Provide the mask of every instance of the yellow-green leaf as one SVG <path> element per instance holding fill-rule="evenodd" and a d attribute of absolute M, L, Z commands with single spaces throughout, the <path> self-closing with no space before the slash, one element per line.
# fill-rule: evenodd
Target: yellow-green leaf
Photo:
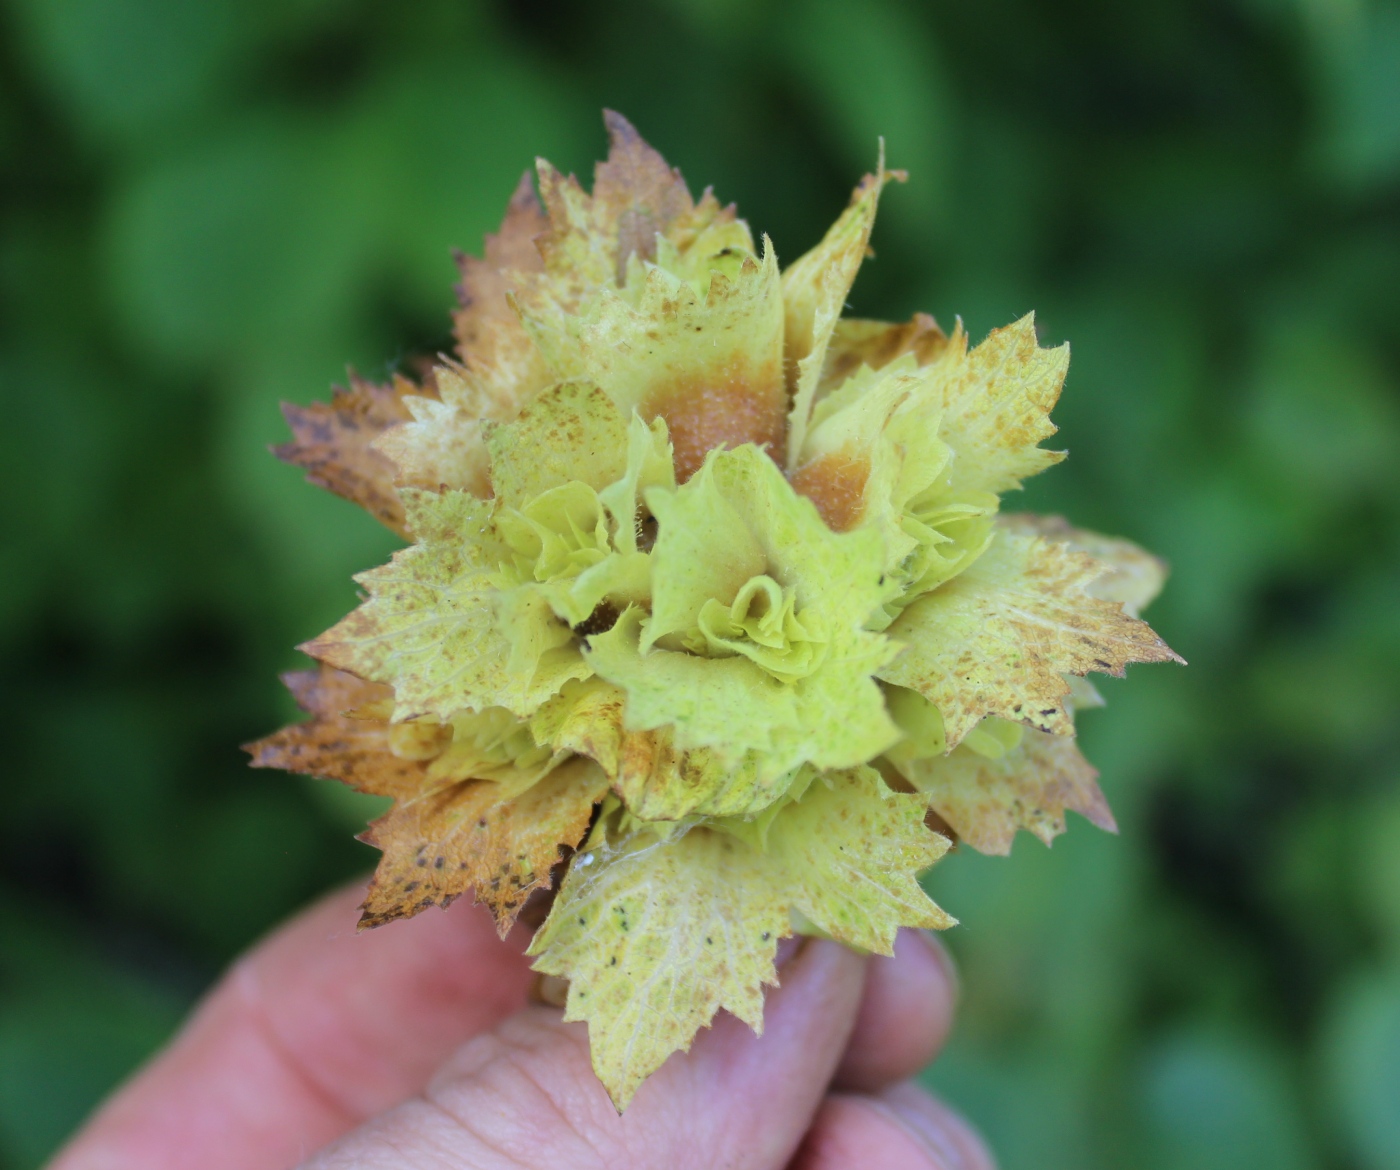
<path fill-rule="evenodd" d="M 863 950 L 890 955 L 898 927 L 904 926 L 945 929 L 955 921 L 931 901 L 916 880 L 917 874 L 935 863 L 948 850 L 948 840 L 924 828 L 924 800 L 890 792 L 872 768 L 862 768 L 817 775 L 802 798 L 782 808 L 767 831 L 767 853 L 783 878 L 793 906 L 827 935 Z"/>
<path fill-rule="evenodd" d="M 660 416 L 668 424 L 678 478 L 684 480 L 699 467 L 710 448 L 751 442 L 771 448 L 781 440 L 786 404 L 783 374 L 783 308 L 777 263 L 769 247 L 761 259 L 747 255 L 728 273 L 715 271 L 703 296 L 691 283 L 658 266 L 649 264 L 639 275 L 640 287 L 628 295 L 611 288 L 600 289 L 574 314 L 559 313 L 551 304 L 541 307 L 522 296 L 519 300 L 528 328 L 560 377 L 597 383 L 629 417 L 635 409 L 647 422 Z"/>
<path fill-rule="evenodd" d="M 571 684 L 539 711 L 530 723 L 540 742 L 591 757 L 601 765 L 630 813 L 643 821 L 677 821 L 690 816 L 749 817 L 769 807 L 788 788 L 793 772 L 766 773 L 758 752 L 750 752 L 736 762 L 728 762 L 706 748 L 681 750 L 669 726 L 647 731 L 628 730 L 624 725 L 625 691 L 597 677 Z"/>
<path fill-rule="evenodd" d="M 786 457 L 788 471 L 796 470 L 804 443 L 809 418 L 831 335 L 866 253 L 883 183 L 892 175 L 884 170 L 883 143 L 877 173 L 866 176 L 851 198 L 851 203 L 818 245 L 787 268 L 782 275 L 786 361 L 793 374 Z"/>
<path fill-rule="evenodd" d="M 500 706 L 522 716 L 529 715 L 572 678 L 584 677 L 589 671 L 566 627 L 549 613 L 534 613 L 531 619 L 542 631 L 559 630 L 555 641 L 542 634 L 526 643 L 516 636 L 517 653 L 497 617 L 494 603 L 498 590 L 493 578 L 505 554 L 493 530 L 490 504 L 464 491 L 438 493 L 404 491 L 409 525 L 419 542 L 395 555 L 390 564 L 357 577 L 370 598 L 339 624 L 302 648 L 330 665 L 394 687 L 396 721 L 429 715 L 445 720 L 461 710 Z"/>
<path fill-rule="evenodd" d="M 1087 587 L 1090 594 L 1103 600 L 1121 603 L 1128 614 L 1135 617 L 1155 599 L 1165 583 L 1168 571 L 1166 563 L 1130 541 L 1071 526 L 1064 518 L 1056 515 L 1043 516 L 1027 513 L 1003 514 L 999 523 L 1006 529 L 1026 535 L 1039 536 L 1050 542 L 1061 543 L 1091 556 L 1105 567 L 1104 573 Z"/>
<path fill-rule="evenodd" d="M 1000 530 L 986 552 L 958 576 L 915 602 L 889 627 L 889 635 L 906 645 L 903 653 L 880 673 L 886 681 L 918 691 L 938 708 L 944 720 L 949 745 L 954 746 L 984 717 L 991 714 L 1066 736 L 1074 731 L 1064 700 L 1069 688 L 1061 673 L 1083 674 L 1093 671 L 1121 675 L 1129 662 L 1181 661 L 1147 625 L 1124 612 L 1122 605 L 1093 597 L 1088 587 L 1104 573 L 1104 566 L 1083 553 L 1009 530 Z"/>
<path fill-rule="evenodd" d="M 1037 444 L 1057 431 L 1048 417 L 1059 396 L 1069 361 L 1069 345 L 1044 350 L 1037 343 L 1033 313 L 993 332 L 969 353 L 965 334 L 959 325 L 948 345 L 931 366 L 943 412 L 939 435 L 955 453 L 949 469 L 948 488 L 1000 493 L 1020 486 L 1021 481 L 1064 459 L 1064 453 L 1042 450 Z"/>
<path fill-rule="evenodd" d="M 593 843 L 574 857 L 549 917 L 530 946 L 537 970 L 570 979 L 565 1019 L 588 1021 L 594 1068 L 619 1110 L 629 1102 L 639 1085 L 676 1050 L 687 1050 L 696 1032 L 722 1007 L 762 1032 L 762 985 L 777 982 L 773 959 L 779 937 L 790 932 L 787 905 L 771 884 L 767 858 L 734 836 L 696 827 L 675 839 L 643 830 L 615 844 Z"/>
<path fill-rule="evenodd" d="M 889 954 L 899 925 L 944 927 L 952 922 L 920 889 L 915 874 L 941 857 L 948 843 L 924 827 L 922 799 L 889 793 L 871 768 L 816 778 L 803 798 L 784 807 L 769 827 L 766 850 L 740 822 L 641 828 L 613 839 L 607 816 L 572 862 L 549 918 L 531 945 L 537 970 L 570 979 L 565 1019 L 587 1020 L 595 1070 L 620 1110 L 640 1085 L 673 1051 L 688 1049 L 696 1032 L 724 1007 L 761 1032 L 763 985 L 777 982 L 773 962 L 778 937 L 791 933 L 794 910 L 824 931 L 853 945 Z"/>
<path fill-rule="evenodd" d="M 528 403 L 514 422 L 488 427 L 487 440 L 491 463 L 491 480 L 496 499 L 506 507 L 521 508 L 550 489 L 578 481 L 598 491 L 623 477 L 628 467 L 628 423 L 620 411 L 598 387 L 587 383 L 564 383 L 551 388 Z"/>
<path fill-rule="evenodd" d="M 587 657 L 592 669 L 627 692 L 626 729 L 642 731 L 671 726 L 679 750 L 708 749 L 734 764 L 752 750 L 762 756 L 756 779 L 763 784 L 807 761 L 822 767 L 846 767 L 867 761 L 899 737 L 871 676 L 897 652 L 897 646 L 864 628 L 885 597 L 883 543 L 873 530 L 836 535 L 824 525 L 811 502 L 797 495 L 770 459 L 752 445 L 713 454 L 699 473 L 673 493 L 652 489 L 646 500 L 659 525 L 652 561 L 652 615 L 629 609 L 608 632 L 591 637 Z"/>
<path fill-rule="evenodd" d="M 967 740 L 950 754 L 897 760 L 898 769 L 928 801 L 929 806 L 971 846 L 984 853 L 1008 855 L 1017 829 L 1028 829 L 1048 845 L 1065 829 L 1065 810 L 1078 812 L 1100 828 L 1116 832 L 1116 824 L 1097 782 L 1097 772 L 1082 755 L 1074 738 L 1027 729 L 1017 745 L 995 757 L 972 750 Z"/>

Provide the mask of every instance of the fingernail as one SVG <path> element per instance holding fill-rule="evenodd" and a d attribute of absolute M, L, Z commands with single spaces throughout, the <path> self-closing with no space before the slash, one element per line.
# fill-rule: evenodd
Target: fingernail
<path fill-rule="evenodd" d="M 994 1170 L 994 1163 L 982 1140 L 960 1116 L 914 1084 L 905 1083 L 886 1090 L 877 1096 L 910 1135 L 935 1161 L 937 1165 L 948 1170 Z"/>

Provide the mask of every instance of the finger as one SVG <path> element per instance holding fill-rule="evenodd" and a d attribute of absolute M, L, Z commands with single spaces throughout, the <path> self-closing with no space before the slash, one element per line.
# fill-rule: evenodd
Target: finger
<path fill-rule="evenodd" d="M 836 1084 L 839 1088 L 868 1093 L 912 1076 L 934 1059 L 951 1028 L 957 997 L 957 978 L 951 958 L 937 937 L 922 930 L 902 929 L 897 936 L 893 956 L 873 956 L 869 962 L 863 999 L 849 1045 L 837 1070 Z"/>
<path fill-rule="evenodd" d="M 726 1166 L 739 1170 L 776 1170 L 785 1165 L 807 1129 L 848 1038 L 860 1000 L 865 960 L 835 943 L 811 940 L 781 969 L 782 986 L 767 997 L 764 1034 L 759 1037 L 727 1013 L 698 1036 L 689 1053 L 674 1055 L 640 1090 L 620 1117 L 591 1071 L 585 1026 L 565 1023 L 557 1009 L 533 1007 L 464 1046 L 431 1083 L 425 1095 L 370 1123 L 309 1163 L 306 1170 L 407 1170 L 431 1164 L 437 1170 L 491 1170 L 529 1166 L 606 1166 L 613 1170 Z"/>
<path fill-rule="evenodd" d="M 448 1052 L 523 1006 L 529 984 L 524 932 L 502 945 L 486 910 L 459 902 L 446 912 L 432 912 L 370 932 L 356 933 L 357 905 L 364 891 L 360 886 L 336 892 L 277 931 L 227 972 L 171 1045 L 106 1104 L 50 1168 L 54 1170 L 272 1170 L 291 1166 L 369 1116 L 419 1091 Z"/>
<path fill-rule="evenodd" d="M 916 1085 L 905 1082 L 873 1096 L 832 1095 L 824 1103 L 789 1170 L 995 1170 L 995 1162 L 982 1139 L 963 1118 Z"/>

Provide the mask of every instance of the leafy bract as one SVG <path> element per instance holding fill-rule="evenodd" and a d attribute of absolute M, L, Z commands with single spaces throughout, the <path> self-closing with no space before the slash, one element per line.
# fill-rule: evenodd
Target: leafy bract
<path fill-rule="evenodd" d="M 596 288 L 625 284 L 632 257 L 646 262 L 655 259 L 660 238 L 683 248 L 708 228 L 735 222 L 733 208 L 722 209 L 708 191 L 696 205 L 678 171 L 668 165 L 659 153 L 644 142 L 626 118 L 609 110 L 603 115 L 610 139 L 609 158 L 596 168 L 594 189 L 590 196 L 572 176 L 565 177 L 541 159 L 537 167 L 549 225 L 538 241 L 550 287 L 540 282 L 524 282 L 525 293 L 537 292 L 564 308 L 575 307 Z"/>
<path fill-rule="evenodd" d="M 926 362 L 909 350 L 874 369 L 867 363 L 819 401 L 794 456 L 793 485 L 816 503 L 830 527 L 845 531 L 862 525 L 875 527 L 885 540 L 892 593 L 885 616 L 891 621 L 909 603 L 965 570 L 988 547 L 999 493 L 1063 457 L 1036 445 L 1055 430 L 1048 418 L 1063 379 L 1067 350 L 1043 350 L 1037 344 L 1031 317 L 998 332 L 969 352 L 960 327 L 949 341 L 928 349 Z M 922 322 L 913 329 L 891 327 L 895 335 L 874 345 L 876 353 L 906 345 L 917 348 Z"/>
<path fill-rule="evenodd" d="M 397 468 L 396 484 L 434 491 L 446 488 L 465 490 L 481 496 L 489 495 L 489 463 L 483 440 L 483 425 L 487 420 L 510 417 L 514 408 L 488 398 L 480 381 L 463 367 L 445 365 L 434 371 L 439 397 L 408 396 L 403 399 L 409 420 L 377 437 L 373 448 Z"/>
<path fill-rule="evenodd" d="M 768 247 L 761 259 L 747 254 L 730 263 L 738 248 L 726 245 L 723 267 L 709 272 L 705 291 L 658 265 L 647 265 L 637 276 L 630 296 L 611 288 L 600 289 L 572 315 L 564 315 L 550 303 L 548 312 L 523 296 L 519 300 L 533 336 L 560 377 L 585 380 L 600 385 L 627 415 L 635 410 L 646 420 L 664 418 L 674 447 L 677 472 L 682 481 L 696 470 L 712 447 L 750 442 L 771 448 L 781 440 L 786 403 L 783 376 L 783 306 L 776 258 Z"/>
<path fill-rule="evenodd" d="M 942 857 L 950 843 L 924 826 L 924 802 L 888 790 L 874 769 L 864 767 L 817 776 L 800 799 L 785 806 L 768 826 L 766 849 L 796 910 L 827 935 L 862 950 L 891 955 L 896 932 L 902 926 L 945 929 L 955 922 L 930 900 L 917 881 L 917 875 Z"/>
<path fill-rule="evenodd" d="M 867 761 L 898 737 L 871 676 L 898 648 L 863 626 L 882 601 L 880 541 L 874 532 L 832 533 L 810 502 L 796 495 L 772 461 L 752 445 L 712 454 L 698 474 L 674 492 L 652 489 L 646 503 L 660 525 L 653 557 L 651 614 L 629 608 L 609 631 L 591 638 L 587 658 L 592 669 L 627 692 L 625 719 L 629 731 L 673 727 L 676 746 L 684 751 L 705 747 L 733 766 L 751 751 L 760 753 L 760 784 L 807 761 L 822 767 L 846 767 Z"/>
<path fill-rule="evenodd" d="M 1032 313 L 1011 325 L 992 331 L 982 343 L 968 351 L 966 335 L 959 326 L 934 364 L 943 413 L 940 435 L 955 453 L 949 472 L 948 487 L 999 493 L 1019 487 L 1022 480 L 1039 473 L 1064 458 L 1064 453 L 1042 450 L 1037 444 L 1057 431 L 1049 417 L 1060 393 L 1070 357 L 1067 345 L 1045 350 L 1038 345 Z"/>
<path fill-rule="evenodd" d="M 786 404 L 783 376 L 783 305 L 776 259 L 766 247 L 760 260 L 747 227 L 708 193 L 696 204 L 681 179 L 620 115 L 606 115 L 613 145 L 607 162 L 599 166 L 592 196 L 542 162 L 539 178 L 550 225 L 539 241 L 545 269 L 517 275 L 512 296 L 524 324 L 557 377 L 589 381 L 603 387 L 628 417 L 635 409 L 646 422 L 662 417 L 668 425 L 680 479 L 689 477 L 712 446 L 753 442 L 771 447 L 781 442 Z"/>
<path fill-rule="evenodd" d="M 999 522 L 1004 529 L 1062 544 L 1089 555 L 1103 566 L 1104 572 L 1086 587 L 1091 595 L 1106 601 L 1120 603 L 1129 615 L 1137 617 L 1160 592 L 1166 580 L 1167 566 L 1163 561 L 1130 541 L 1070 526 L 1061 516 L 1040 516 L 1027 513 L 1004 514 Z"/>
<path fill-rule="evenodd" d="M 928 376 L 907 357 L 879 375 L 867 370 L 851 378 L 837 393 L 821 401 L 813 417 L 791 477 L 795 489 L 814 501 L 829 527 L 843 532 L 862 524 L 878 526 L 887 547 L 887 562 L 896 564 L 912 549 L 913 541 L 900 527 L 908 500 L 937 482 L 953 453 L 938 437 L 941 408 L 929 393 Z"/>
<path fill-rule="evenodd" d="M 883 146 L 875 175 L 867 175 L 853 195 L 850 205 L 817 246 L 786 269 L 782 276 L 785 360 L 792 373 L 791 386 L 792 405 L 788 423 L 786 465 L 790 472 L 796 469 L 802 451 L 812 405 L 822 373 L 829 341 L 868 247 L 882 185 L 888 178 L 905 176 L 884 171 Z"/>
<path fill-rule="evenodd" d="M 949 755 L 938 754 L 899 763 L 899 772 L 928 800 L 929 806 L 971 846 L 985 853 L 1008 855 L 1017 829 L 1028 829 L 1048 845 L 1065 829 L 1065 810 L 1077 811 L 1100 828 L 1116 832 L 1116 824 L 1097 782 L 1097 772 L 1082 755 L 1074 738 L 1028 729 L 1010 746 L 990 735 L 978 751 L 969 743 L 981 729 L 980 725 Z"/>
<path fill-rule="evenodd" d="M 537 970 L 571 979 L 565 1019 L 588 1020 L 594 1068 L 620 1110 L 672 1051 L 685 1048 L 722 1006 L 761 1032 L 763 986 L 778 982 L 773 963 L 778 938 L 791 933 L 794 910 L 831 936 L 869 950 L 890 954 L 898 925 L 948 926 L 952 921 L 925 896 L 914 875 L 941 856 L 948 843 L 924 827 L 922 800 L 888 792 L 870 768 L 824 776 L 772 821 L 764 849 L 747 832 L 731 833 L 725 823 L 636 828 L 614 836 L 613 817 L 605 816 L 573 861 L 548 919 L 531 945 Z"/>
<path fill-rule="evenodd" d="M 306 469 L 308 480 L 356 504 L 400 535 L 406 535 L 403 508 L 394 489 L 395 469 L 391 461 L 374 446 L 375 440 L 410 418 L 413 402 L 434 404 L 428 387 L 420 388 L 398 376 L 388 386 L 371 383 L 351 373 L 349 389 L 335 388 L 331 402 L 301 407 L 285 402 L 281 408 L 295 438 L 272 448 L 280 460 Z"/>
<path fill-rule="evenodd" d="M 511 663 L 516 663 L 524 638 L 552 637 L 550 622 L 557 618 L 577 632 L 611 612 L 647 598 L 650 585 L 650 558 L 636 547 L 636 495 L 649 486 L 674 484 L 664 423 L 648 429 L 634 414 L 630 430 L 616 406 L 595 386 L 563 382 L 542 395 L 513 424 L 493 429 L 488 440 L 496 501 L 493 524 L 508 553 L 495 579 L 500 589 L 496 610 L 515 648 Z"/>
<path fill-rule="evenodd" d="M 489 457 L 490 502 L 462 489 L 438 493 L 404 489 L 409 527 L 418 541 L 387 566 L 358 577 L 371 596 L 359 610 L 305 648 L 317 658 L 394 687 L 396 721 L 429 715 L 446 720 L 459 710 L 499 706 L 524 717 L 570 680 L 588 675 L 573 628 L 586 622 L 600 606 L 644 600 L 649 584 L 649 558 L 636 547 L 635 497 L 643 490 L 674 485 L 664 426 L 648 428 L 634 419 L 632 432 L 611 400 L 592 385 L 565 382 L 536 397 L 511 424 L 488 424 L 483 450 Z"/>
<path fill-rule="evenodd" d="M 470 779 L 435 786 L 401 802 L 372 824 L 362 839 L 384 852 L 367 894 L 360 925 L 372 926 L 415 914 L 430 905 L 445 906 L 469 889 L 492 910 L 503 937 L 531 892 L 551 885 L 551 869 L 560 858 L 560 847 L 574 847 L 587 831 L 595 804 L 607 792 L 607 779 L 592 760 L 574 759 L 559 765 L 520 792 L 498 780 Z"/>
<path fill-rule="evenodd" d="M 865 363 L 850 378 L 823 397 L 800 444 L 793 449 L 793 471 L 798 477 L 815 462 L 840 452 L 847 459 L 875 460 L 879 438 L 889 445 L 896 441 L 882 432 L 902 421 L 908 434 L 936 435 L 942 444 L 937 460 L 928 452 L 910 458 L 925 492 L 938 480 L 942 496 L 960 492 L 999 493 L 1019 486 L 1021 481 L 1062 459 L 1064 454 L 1039 449 L 1038 443 L 1056 431 L 1048 417 L 1060 390 L 1068 360 L 1067 346 L 1049 351 L 1038 346 L 1032 314 L 1012 325 L 995 331 L 970 351 L 960 325 L 949 338 L 919 353 L 919 334 L 907 327 L 888 327 L 894 334 L 875 348 L 909 348 L 881 363 L 878 373 Z M 912 413 L 921 421 L 917 431 L 907 421 Z M 874 425 L 876 417 L 884 419 L 883 429 Z"/>
<path fill-rule="evenodd" d="M 1065 546 L 1003 528 L 973 565 L 905 610 L 888 631 L 906 647 L 896 662 L 880 671 L 885 680 L 919 692 L 938 708 L 946 725 L 948 745 L 955 746 L 984 716 L 995 715 L 1062 735 L 1073 734 L 1072 720 L 1064 701 L 1069 689 L 1061 673 L 1085 674 L 1091 671 L 1121 675 L 1129 662 L 1181 661 L 1146 624 L 1124 612 L 1121 604 L 1097 599 L 1087 588 L 1105 572 L 1100 562 Z"/>
<path fill-rule="evenodd" d="M 839 531 L 870 527 L 880 535 L 885 549 L 884 573 L 888 587 L 884 612 L 873 628 L 884 626 L 908 603 L 964 570 L 987 548 L 998 501 L 990 491 L 949 487 L 957 452 L 939 436 L 944 416 L 945 364 L 918 367 L 913 355 L 905 355 L 877 372 L 864 368 L 817 405 L 792 481 L 794 488 L 814 501 L 828 526 Z"/>
<path fill-rule="evenodd" d="M 491 909 L 504 936 L 531 891 L 548 886 L 561 846 L 574 847 L 589 827 L 594 805 L 607 791 L 607 778 L 592 760 L 574 759 L 561 763 L 548 747 L 540 749 L 527 728 L 500 709 L 460 716 L 449 724 L 426 722 L 393 725 L 387 721 L 392 705 L 390 689 L 324 666 L 317 670 L 286 675 L 287 686 L 314 717 L 248 746 L 254 764 L 341 780 L 360 791 L 394 798 L 394 807 L 372 824 L 362 839 L 384 852 L 367 894 L 360 925 L 364 928 L 415 914 L 430 905 L 446 905 L 470 889 Z"/>
<path fill-rule="evenodd" d="M 628 730 L 623 721 L 627 694 L 620 688 L 596 677 L 569 685 L 531 720 L 531 728 L 538 740 L 560 750 L 588 756 L 601 765 L 628 811 L 641 820 L 669 822 L 697 815 L 712 817 L 751 817 L 771 806 L 791 785 L 793 770 L 772 773 L 761 767 L 760 753 L 751 751 L 734 763 L 705 748 L 679 749 L 669 726 L 645 731 Z"/>
<path fill-rule="evenodd" d="M 303 647 L 306 652 L 338 668 L 394 686 L 394 720 L 432 716 L 445 720 L 459 711 L 499 706 L 525 717 L 570 680 L 589 673 L 567 627 L 549 614 L 533 614 L 534 625 L 518 614 L 514 642 L 497 619 L 494 603 L 499 589 L 494 577 L 505 553 L 491 522 L 490 504 L 464 491 L 437 492 L 403 491 L 409 526 L 419 542 L 395 555 L 390 564 L 355 578 L 366 588 L 370 599 L 336 626 Z"/>
<path fill-rule="evenodd" d="M 384 853 L 364 908 L 374 926 L 475 890 L 504 930 L 585 837 L 532 949 L 541 971 L 570 980 L 569 1018 L 588 1019 L 596 1068 L 620 1108 L 649 1074 L 725 1006 L 758 1028 L 778 938 L 796 930 L 887 953 L 899 926 L 949 926 L 915 880 L 948 846 L 926 819 L 984 851 L 1005 853 L 1021 827 L 1051 841 L 1073 809 L 1108 829 L 1113 819 L 1073 737 L 1073 711 L 1103 702 L 1081 675 L 1176 657 L 1136 615 L 1163 584 L 1164 566 L 1137 547 L 1047 518 L 999 515 L 1000 495 L 1063 457 L 1044 449 L 1069 350 L 1040 347 L 1029 315 L 971 347 L 960 322 L 948 336 L 925 314 L 900 324 L 840 318 L 871 237 L 886 171 L 882 161 L 820 244 L 781 273 L 771 247 L 707 190 L 700 199 L 622 117 L 606 114 L 611 147 L 591 190 L 540 161 L 538 200 L 527 175 L 480 258 L 461 258 L 456 350 L 421 387 L 355 382 L 326 406 L 288 410 L 297 437 L 281 453 L 412 540 L 388 565 L 362 575 L 363 605 L 306 648 L 323 666 L 289 680 L 313 718 L 251 746 L 257 764 L 333 777 L 396 802 L 365 836 Z"/>
<path fill-rule="evenodd" d="M 483 258 L 459 255 L 457 259 L 461 280 L 457 290 L 459 306 L 452 315 L 459 359 L 488 397 L 501 404 L 522 403 L 551 381 L 547 365 L 524 329 L 508 299 L 514 272 L 540 272 L 544 267 L 535 239 L 548 228 L 528 170 L 521 178 L 510 201 L 499 232 L 486 235 Z"/>
<path fill-rule="evenodd" d="M 427 765 L 418 755 L 404 756 L 395 752 L 386 718 L 356 717 L 359 710 L 392 702 L 392 689 L 322 665 L 317 670 L 289 672 L 282 679 L 301 707 L 313 717 L 244 747 L 252 756 L 252 765 L 338 780 L 361 792 L 400 799 L 416 794 L 425 782 Z"/>
<path fill-rule="evenodd" d="M 912 354 L 919 366 L 928 364 L 937 358 L 948 344 L 948 338 L 931 315 L 917 312 L 910 321 L 896 324 L 875 320 L 843 318 L 835 322 L 813 403 L 842 385 L 863 366 L 873 370 L 879 370 L 904 354 Z"/>
<path fill-rule="evenodd" d="M 547 224 L 527 174 L 520 180 L 498 234 L 487 234 L 483 258 L 459 256 L 459 307 L 453 317 L 460 363 L 449 363 L 436 370 L 438 398 L 412 397 L 404 399 L 411 420 L 380 438 L 376 448 L 398 467 L 398 483 L 433 490 L 451 487 L 488 495 L 486 454 L 482 441 L 483 420 L 509 421 L 527 401 L 553 381 L 549 367 L 521 324 L 507 297 L 516 273 L 541 271 L 544 265 L 534 241 Z"/>
<path fill-rule="evenodd" d="M 625 1107 L 638 1087 L 676 1049 L 687 1049 L 696 1031 L 724 1007 L 759 1032 L 762 1027 L 762 985 L 777 982 L 773 961 L 778 938 L 790 932 L 788 907 L 769 883 L 767 859 L 740 839 L 703 827 L 692 827 L 676 839 L 643 828 L 617 842 L 593 841 L 573 859 L 550 915 L 531 945 L 537 970 L 570 979 L 565 1019 L 589 1021 L 593 1067 L 619 1108 Z"/>
<path fill-rule="evenodd" d="M 589 383 L 566 383 L 553 387 L 549 392 L 525 407 L 514 424 L 489 428 L 488 439 L 493 493 L 503 506 L 519 509 L 549 490 L 578 481 L 598 491 L 626 474 L 628 458 L 627 420 L 602 390 Z"/>
<path fill-rule="evenodd" d="M 678 172 L 644 141 L 626 119 L 611 111 L 604 112 L 610 139 L 609 158 L 596 168 L 593 193 L 587 193 L 573 176 L 565 177 L 543 159 L 536 164 L 548 225 L 535 239 L 544 265 L 541 273 L 521 272 L 513 283 L 512 296 L 523 317 L 562 319 L 590 300 L 600 288 L 623 289 L 645 265 L 660 261 L 673 270 L 697 246 L 705 256 L 723 250 L 724 242 L 735 243 L 752 253 L 752 238 L 731 207 L 723 209 L 708 190 L 697 205 Z"/>

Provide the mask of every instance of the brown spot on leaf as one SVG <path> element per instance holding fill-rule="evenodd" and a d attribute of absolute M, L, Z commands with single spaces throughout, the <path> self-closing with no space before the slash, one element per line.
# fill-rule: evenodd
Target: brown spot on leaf
<path fill-rule="evenodd" d="M 502 800 L 500 784 L 489 780 L 469 780 L 436 789 L 400 804 L 373 824 L 364 839 L 384 852 L 363 906 L 362 928 L 413 915 L 429 905 L 447 905 L 470 888 L 495 913 L 501 935 L 507 933 L 526 894 L 548 883 L 562 846 L 574 847 L 587 831 L 596 803 L 607 789 L 607 779 L 593 762 L 576 758 L 564 763 L 519 795 Z M 419 857 L 429 850 L 436 859 L 431 867 L 421 867 Z M 422 887 L 417 899 L 407 900 L 403 894 Z M 405 876 L 414 879 L 404 887 Z"/>
<path fill-rule="evenodd" d="M 712 367 L 692 377 L 678 377 L 650 393 L 641 411 L 645 418 L 664 417 L 671 436 L 677 481 L 684 482 L 699 469 L 709 451 L 717 447 L 733 448 L 752 442 L 771 454 L 778 450 L 784 438 L 787 403 L 779 364 L 756 369 L 746 363 L 734 362 L 726 366 Z"/>
<path fill-rule="evenodd" d="M 869 458 L 849 455 L 845 452 L 831 452 L 807 463 L 791 476 L 793 489 L 812 500 L 828 527 L 837 532 L 847 532 L 858 523 L 864 513 L 864 492 L 870 471 Z"/>

